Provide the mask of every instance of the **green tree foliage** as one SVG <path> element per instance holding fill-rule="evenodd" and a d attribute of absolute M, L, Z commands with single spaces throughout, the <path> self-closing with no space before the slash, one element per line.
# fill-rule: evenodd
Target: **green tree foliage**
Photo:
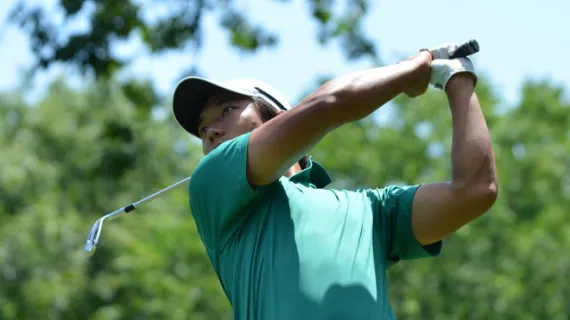
<path fill-rule="evenodd" d="M 158 53 L 168 50 L 184 48 L 191 52 L 199 52 L 205 35 L 204 17 L 212 13 L 218 18 L 219 26 L 227 33 L 229 43 L 236 49 L 244 53 L 253 53 L 262 48 L 271 47 L 278 43 L 279 35 L 271 26 L 262 25 L 252 21 L 249 13 L 239 7 L 237 1 L 227 0 L 202 0 L 188 1 L 166 0 L 145 2 L 130 0 L 58 0 L 54 9 L 22 0 L 11 10 L 10 21 L 23 28 L 30 35 L 32 51 L 38 59 L 36 67 L 44 68 L 60 61 L 76 67 L 83 72 L 89 72 L 97 76 L 111 75 L 125 65 L 128 61 L 120 57 L 118 53 L 113 51 L 113 46 L 135 37 L 140 38 L 151 53 Z M 346 0 L 341 3 L 329 0 L 306 0 L 308 16 L 318 25 L 316 39 L 323 44 L 337 40 L 347 59 L 377 58 L 375 45 L 364 32 L 361 25 L 362 18 L 366 15 L 369 5 L 367 0 Z M 80 20 L 86 20 L 88 27 L 79 31 L 72 27 Z M 286 3 L 290 0 L 273 0 L 277 2 Z M 278 10 L 266 14 L 279 15 Z M 195 70 L 197 66 L 189 66 L 189 70 Z"/>
<path fill-rule="evenodd" d="M 40 68 L 62 62 L 101 77 L 79 89 L 72 89 L 60 80 L 54 82 L 43 99 L 33 104 L 26 103 L 21 92 L 0 94 L 0 311 L 0 319 L 229 319 L 232 311 L 204 251 L 189 211 L 184 185 L 120 218 L 106 223 L 98 249 L 92 255 L 82 252 L 83 244 L 95 219 L 190 175 L 201 155 L 200 146 L 176 125 L 163 101 L 148 82 L 107 80 L 126 63 L 111 50 L 114 44 L 138 34 L 152 52 L 188 48 L 198 52 L 204 34 L 203 15 L 215 12 L 235 49 L 249 52 L 278 43 L 278 34 L 268 26 L 255 25 L 234 1 L 155 1 L 151 2 L 60 0 L 54 8 L 64 19 L 57 24 L 47 7 L 23 2 L 13 10 L 12 21 L 27 30 Z M 499 200 L 490 212 L 446 240 L 441 257 L 400 263 L 389 270 L 390 295 L 399 319 L 568 319 L 570 310 L 566 297 L 570 296 L 570 257 L 566 253 L 570 243 L 570 226 L 566 221 L 570 198 L 570 136 L 570 102 L 563 88 L 547 81 L 529 81 L 522 87 L 520 104 L 505 107 L 488 79 L 481 78 L 477 89 L 492 133 L 500 178 Z M 372 117 L 342 127 L 329 134 L 310 154 L 330 170 L 336 188 L 379 187 L 392 183 L 409 184 L 449 179 L 450 171 L 451 120 L 444 93 L 433 89 L 417 100 L 401 96 L 378 113 L 390 112 L 388 121 L 380 126 Z M 374 48 L 359 26 L 367 10 L 368 1 L 345 1 L 342 10 L 335 1 L 307 0 L 310 15 L 319 24 L 318 41 L 340 40 L 347 58 L 376 57 Z M 87 17 L 87 32 L 67 32 L 77 17 Z M 171 8 L 150 21 L 147 13 L 163 7 Z"/>
<path fill-rule="evenodd" d="M 71 89 L 60 81 L 55 81 L 44 100 L 28 106 L 18 94 L 0 95 L 0 140 L 2 152 L 0 159 L 0 319 L 228 319 L 231 309 L 203 249 L 188 209 L 185 186 L 178 188 L 123 217 L 106 223 L 99 248 L 91 255 L 83 252 L 82 247 L 92 223 L 103 214 L 126 205 L 191 174 L 201 154 L 199 146 L 178 129 L 171 117 L 141 117 L 123 91 L 113 83 L 97 82 L 80 91 Z M 570 103 L 561 88 L 547 82 L 529 82 L 523 87 L 521 104 L 506 109 L 498 107 L 500 100 L 482 78 L 478 91 L 491 127 L 498 163 L 501 187 L 498 202 L 491 212 L 446 240 L 440 258 L 398 263 L 389 271 L 390 295 L 400 319 L 537 319 L 565 319 L 570 312 L 566 299 L 570 289 L 565 283 L 570 275 L 570 258 L 565 253 L 570 243 L 570 230 L 565 209 L 570 205 L 568 184 L 570 156 L 567 129 L 570 123 Z M 391 107 L 391 117 L 387 124 L 379 125 L 371 118 L 344 126 L 326 137 L 311 153 L 328 168 L 335 179 L 334 188 L 350 188 L 360 186 L 380 187 L 389 183 L 421 183 L 449 178 L 450 117 L 444 93 L 431 89 L 425 96 L 415 99 L 399 97 Z"/>
<path fill-rule="evenodd" d="M 3 152 L 0 162 L 0 262 L 0 319 L 188 319 L 188 314 L 197 319 L 220 318 L 229 311 L 228 304 L 212 274 L 211 267 L 205 256 L 193 223 L 189 218 L 185 188 L 171 191 L 166 197 L 157 199 L 129 216 L 108 223 L 103 231 L 101 245 L 92 257 L 81 250 L 92 223 L 103 214 L 126 205 L 191 174 L 199 156 L 199 147 L 181 135 L 171 119 L 142 118 L 116 84 L 95 83 L 83 92 L 75 92 L 59 81 L 52 85 L 46 98 L 35 105 L 29 106 L 16 96 L 4 95 L 0 100 L 0 139 Z"/>

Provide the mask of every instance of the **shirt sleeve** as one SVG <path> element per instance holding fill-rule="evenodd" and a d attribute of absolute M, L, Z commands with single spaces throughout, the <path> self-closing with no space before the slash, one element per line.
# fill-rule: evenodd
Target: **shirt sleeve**
<path fill-rule="evenodd" d="M 413 199 L 419 185 L 413 186 L 390 186 L 385 188 L 372 190 L 369 194 L 372 201 L 373 209 L 375 213 L 375 225 L 389 265 L 391 265 L 401 260 L 409 260 L 437 256 L 441 252 L 442 244 L 442 240 L 426 246 L 422 246 L 417 240 L 413 233 L 411 224 Z"/>
<path fill-rule="evenodd" d="M 246 170 L 248 142 L 251 132 L 223 143 L 207 155 L 200 161 L 191 178 L 189 185 L 190 208 L 200 234 L 206 246 L 217 252 L 221 250 L 229 239 L 245 220 L 247 208 L 261 191 L 253 189 L 248 182 Z"/>

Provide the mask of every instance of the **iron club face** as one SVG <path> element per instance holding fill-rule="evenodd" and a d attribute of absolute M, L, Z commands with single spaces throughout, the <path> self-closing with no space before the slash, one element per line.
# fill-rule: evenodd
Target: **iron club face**
<path fill-rule="evenodd" d="M 91 251 L 95 248 L 99 241 L 99 238 L 103 228 L 103 224 L 105 220 L 113 217 L 121 213 L 126 213 L 134 210 L 135 208 L 133 204 L 124 207 L 106 215 L 96 221 L 91 229 L 87 239 L 84 247 L 84 251 L 87 252 Z"/>
<path fill-rule="evenodd" d="M 98 242 L 100 234 L 102 229 L 103 223 L 103 218 L 96 220 L 90 232 L 85 244 L 84 249 L 85 252 L 89 252 L 93 250 L 96 246 Z"/>

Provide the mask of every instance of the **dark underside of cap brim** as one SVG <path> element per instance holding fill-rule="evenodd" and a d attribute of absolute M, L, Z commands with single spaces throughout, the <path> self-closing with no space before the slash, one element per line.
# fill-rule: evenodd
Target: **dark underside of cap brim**
<path fill-rule="evenodd" d="M 199 138 L 198 129 L 198 121 L 205 104 L 211 96 L 219 90 L 223 90 L 224 89 L 212 83 L 211 83 L 197 79 L 188 79 L 181 82 L 174 93 L 173 102 L 173 112 L 175 117 L 184 129 Z"/>

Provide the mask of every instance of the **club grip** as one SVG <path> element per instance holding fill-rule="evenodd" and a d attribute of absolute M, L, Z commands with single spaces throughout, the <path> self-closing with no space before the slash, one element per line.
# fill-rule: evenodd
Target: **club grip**
<path fill-rule="evenodd" d="M 477 41 L 473 39 L 457 47 L 455 51 L 450 57 L 451 58 L 467 57 L 468 56 L 478 52 L 479 50 L 479 45 Z"/>

